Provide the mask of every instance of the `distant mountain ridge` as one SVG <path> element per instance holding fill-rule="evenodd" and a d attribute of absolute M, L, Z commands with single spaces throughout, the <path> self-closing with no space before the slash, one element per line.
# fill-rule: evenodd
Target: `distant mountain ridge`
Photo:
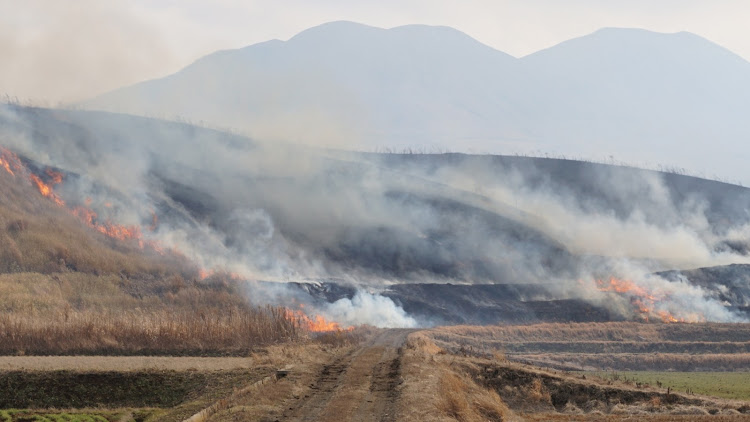
<path fill-rule="evenodd" d="M 220 51 L 200 59 L 174 75 L 113 91 L 81 104 L 87 108 L 165 117 L 177 116 L 222 127 L 237 128 L 258 138 L 286 140 L 365 150 L 411 147 L 465 152 L 518 153 L 542 152 L 592 158 L 613 156 L 633 164 L 680 166 L 701 174 L 750 182 L 743 165 L 750 156 L 750 121 L 744 117 L 750 106 L 750 63 L 718 45 L 691 33 L 662 34 L 638 29 L 606 28 L 518 59 L 487 46 L 452 28 L 416 25 L 384 29 L 348 22 L 333 22 L 306 30 L 286 41 L 270 41 L 235 50 Z"/>

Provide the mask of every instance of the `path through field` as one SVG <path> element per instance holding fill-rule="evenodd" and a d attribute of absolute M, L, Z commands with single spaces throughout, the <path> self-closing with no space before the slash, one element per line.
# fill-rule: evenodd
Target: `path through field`
<path fill-rule="evenodd" d="M 407 337 L 413 330 L 397 329 L 383 331 L 350 352 L 323 366 L 322 370 L 310 386 L 309 393 L 290 402 L 281 416 L 270 420 L 307 422 L 356 420 L 357 421 L 395 421 L 396 404 L 399 392 L 398 386 L 403 381 L 400 374 L 401 366 L 402 349 Z"/>

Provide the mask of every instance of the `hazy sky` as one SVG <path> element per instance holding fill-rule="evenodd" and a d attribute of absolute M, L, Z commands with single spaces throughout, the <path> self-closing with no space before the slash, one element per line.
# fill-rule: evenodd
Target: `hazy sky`
<path fill-rule="evenodd" d="M 608 26 L 645 28 L 661 32 L 690 31 L 728 48 L 750 60 L 750 1 L 746 0 L 439 0 L 151 0 L 0 0 L 0 93 L 44 104 L 80 100 L 129 84 L 173 73 L 199 57 L 216 50 L 241 47 L 274 38 L 286 39 L 307 28 L 333 20 L 349 20 L 381 27 L 390 27 L 413 23 L 452 26 L 484 43 L 515 56 L 522 56 L 571 38 L 583 35 Z"/>

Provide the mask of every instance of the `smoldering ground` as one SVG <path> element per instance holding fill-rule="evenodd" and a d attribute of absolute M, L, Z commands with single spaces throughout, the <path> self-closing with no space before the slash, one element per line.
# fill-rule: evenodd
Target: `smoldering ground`
<path fill-rule="evenodd" d="M 748 262 L 744 237 L 749 219 L 750 191 L 744 188 L 675 175 L 571 161 L 488 156 L 371 154 L 351 153 L 276 142 L 265 142 L 183 124 L 107 113 L 35 109 L 5 106 L 0 113 L 0 143 L 34 162 L 65 171 L 66 179 L 56 190 L 69 204 L 86 203 L 104 219 L 143 227 L 144 237 L 179 251 L 202 268 L 233 272 L 245 279 L 271 281 L 248 289 L 251 300 L 268 303 L 311 302 L 325 315 L 347 323 L 408 326 L 416 323 L 396 303 L 377 293 L 396 283 L 536 284 L 533 300 L 579 298 L 608 308 L 625 318 L 635 316 L 638 293 L 609 291 L 595 281 L 612 277 L 627 279 L 654 297 L 652 312 L 664 311 L 678 318 L 729 321 L 744 319 L 706 287 L 650 275 L 655 271 Z M 339 301 L 315 302 L 283 283 L 329 279 L 353 287 L 353 292 Z"/>

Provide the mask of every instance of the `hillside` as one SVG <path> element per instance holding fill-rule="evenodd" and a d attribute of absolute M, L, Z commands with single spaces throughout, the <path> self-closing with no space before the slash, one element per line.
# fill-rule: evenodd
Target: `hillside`
<path fill-rule="evenodd" d="M 486 46 L 451 28 L 412 25 L 385 30 L 347 22 L 332 22 L 305 31 L 286 41 L 273 40 L 236 50 L 221 51 L 202 58 L 173 75 L 113 91 L 81 104 L 87 108 L 207 122 L 212 125 L 239 129 L 259 139 L 282 140 L 360 150 L 390 149 L 447 150 L 456 152 L 562 154 L 566 156 L 619 160 L 643 165 L 685 168 L 697 173 L 749 182 L 743 172 L 743 163 L 750 152 L 737 142 L 750 134 L 750 127 L 742 115 L 750 100 L 750 62 L 709 41 L 689 33 L 662 34 L 643 30 L 607 28 L 518 59 Z"/>
<path fill-rule="evenodd" d="M 288 306 L 292 303 L 312 304 L 315 312 L 345 324 L 371 323 L 393 327 L 440 321 L 489 323 L 510 318 L 515 321 L 549 320 L 670 319 L 725 321 L 744 320 L 744 302 L 726 301 L 720 292 L 727 280 L 708 285 L 685 278 L 673 279 L 654 272 L 747 262 L 747 213 L 750 191 L 744 187 L 674 174 L 568 160 L 452 154 L 364 154 L 263 142 L 183 124 L 109 113 L 6 107 L 0 117 L 4 141 L 52 190 L 41 204 L 108 242 L 106 234 L 124 238 L 137 253 L 162 260 L 159 250 L 187 264 L 151 277 L 164 279 L 175 273 L 192 284 L 214 273 L 237 280 L 250 303 Z M 427 296 L 400 284 L 438 285 L 446 283 L 457 285 L 497 285 L 496 303 L 483 304 L 468 290 L 466 307 L 424 308 Z M 86 242 L 66 242 L 63 249 L 72 259 L 54 250 L 61 242 L 50 241 L 40 267 L 18 267 L 48 273 L 63 271 L 59 258 L 93 271 L 128 274 L 113 257 L 98 269 L 76 257 L 87 250 Z M 290 281 L 324 287 L 332 283 L 345 287 L 344 292 L 321 299 L 291 286 Z M 24 196 L 43 201 L 29 180 L 23 178 Z M 169 292 L 171 281 L 152 291 Z M 10 272 L 17 269 L 11 258 L 6 267 Z M 30 221 L 40 214 L 29 208 Z M 493 307 L 487 318 L 476 317 Z M 60 173 L 59 183 L 51 176 Z"/>

